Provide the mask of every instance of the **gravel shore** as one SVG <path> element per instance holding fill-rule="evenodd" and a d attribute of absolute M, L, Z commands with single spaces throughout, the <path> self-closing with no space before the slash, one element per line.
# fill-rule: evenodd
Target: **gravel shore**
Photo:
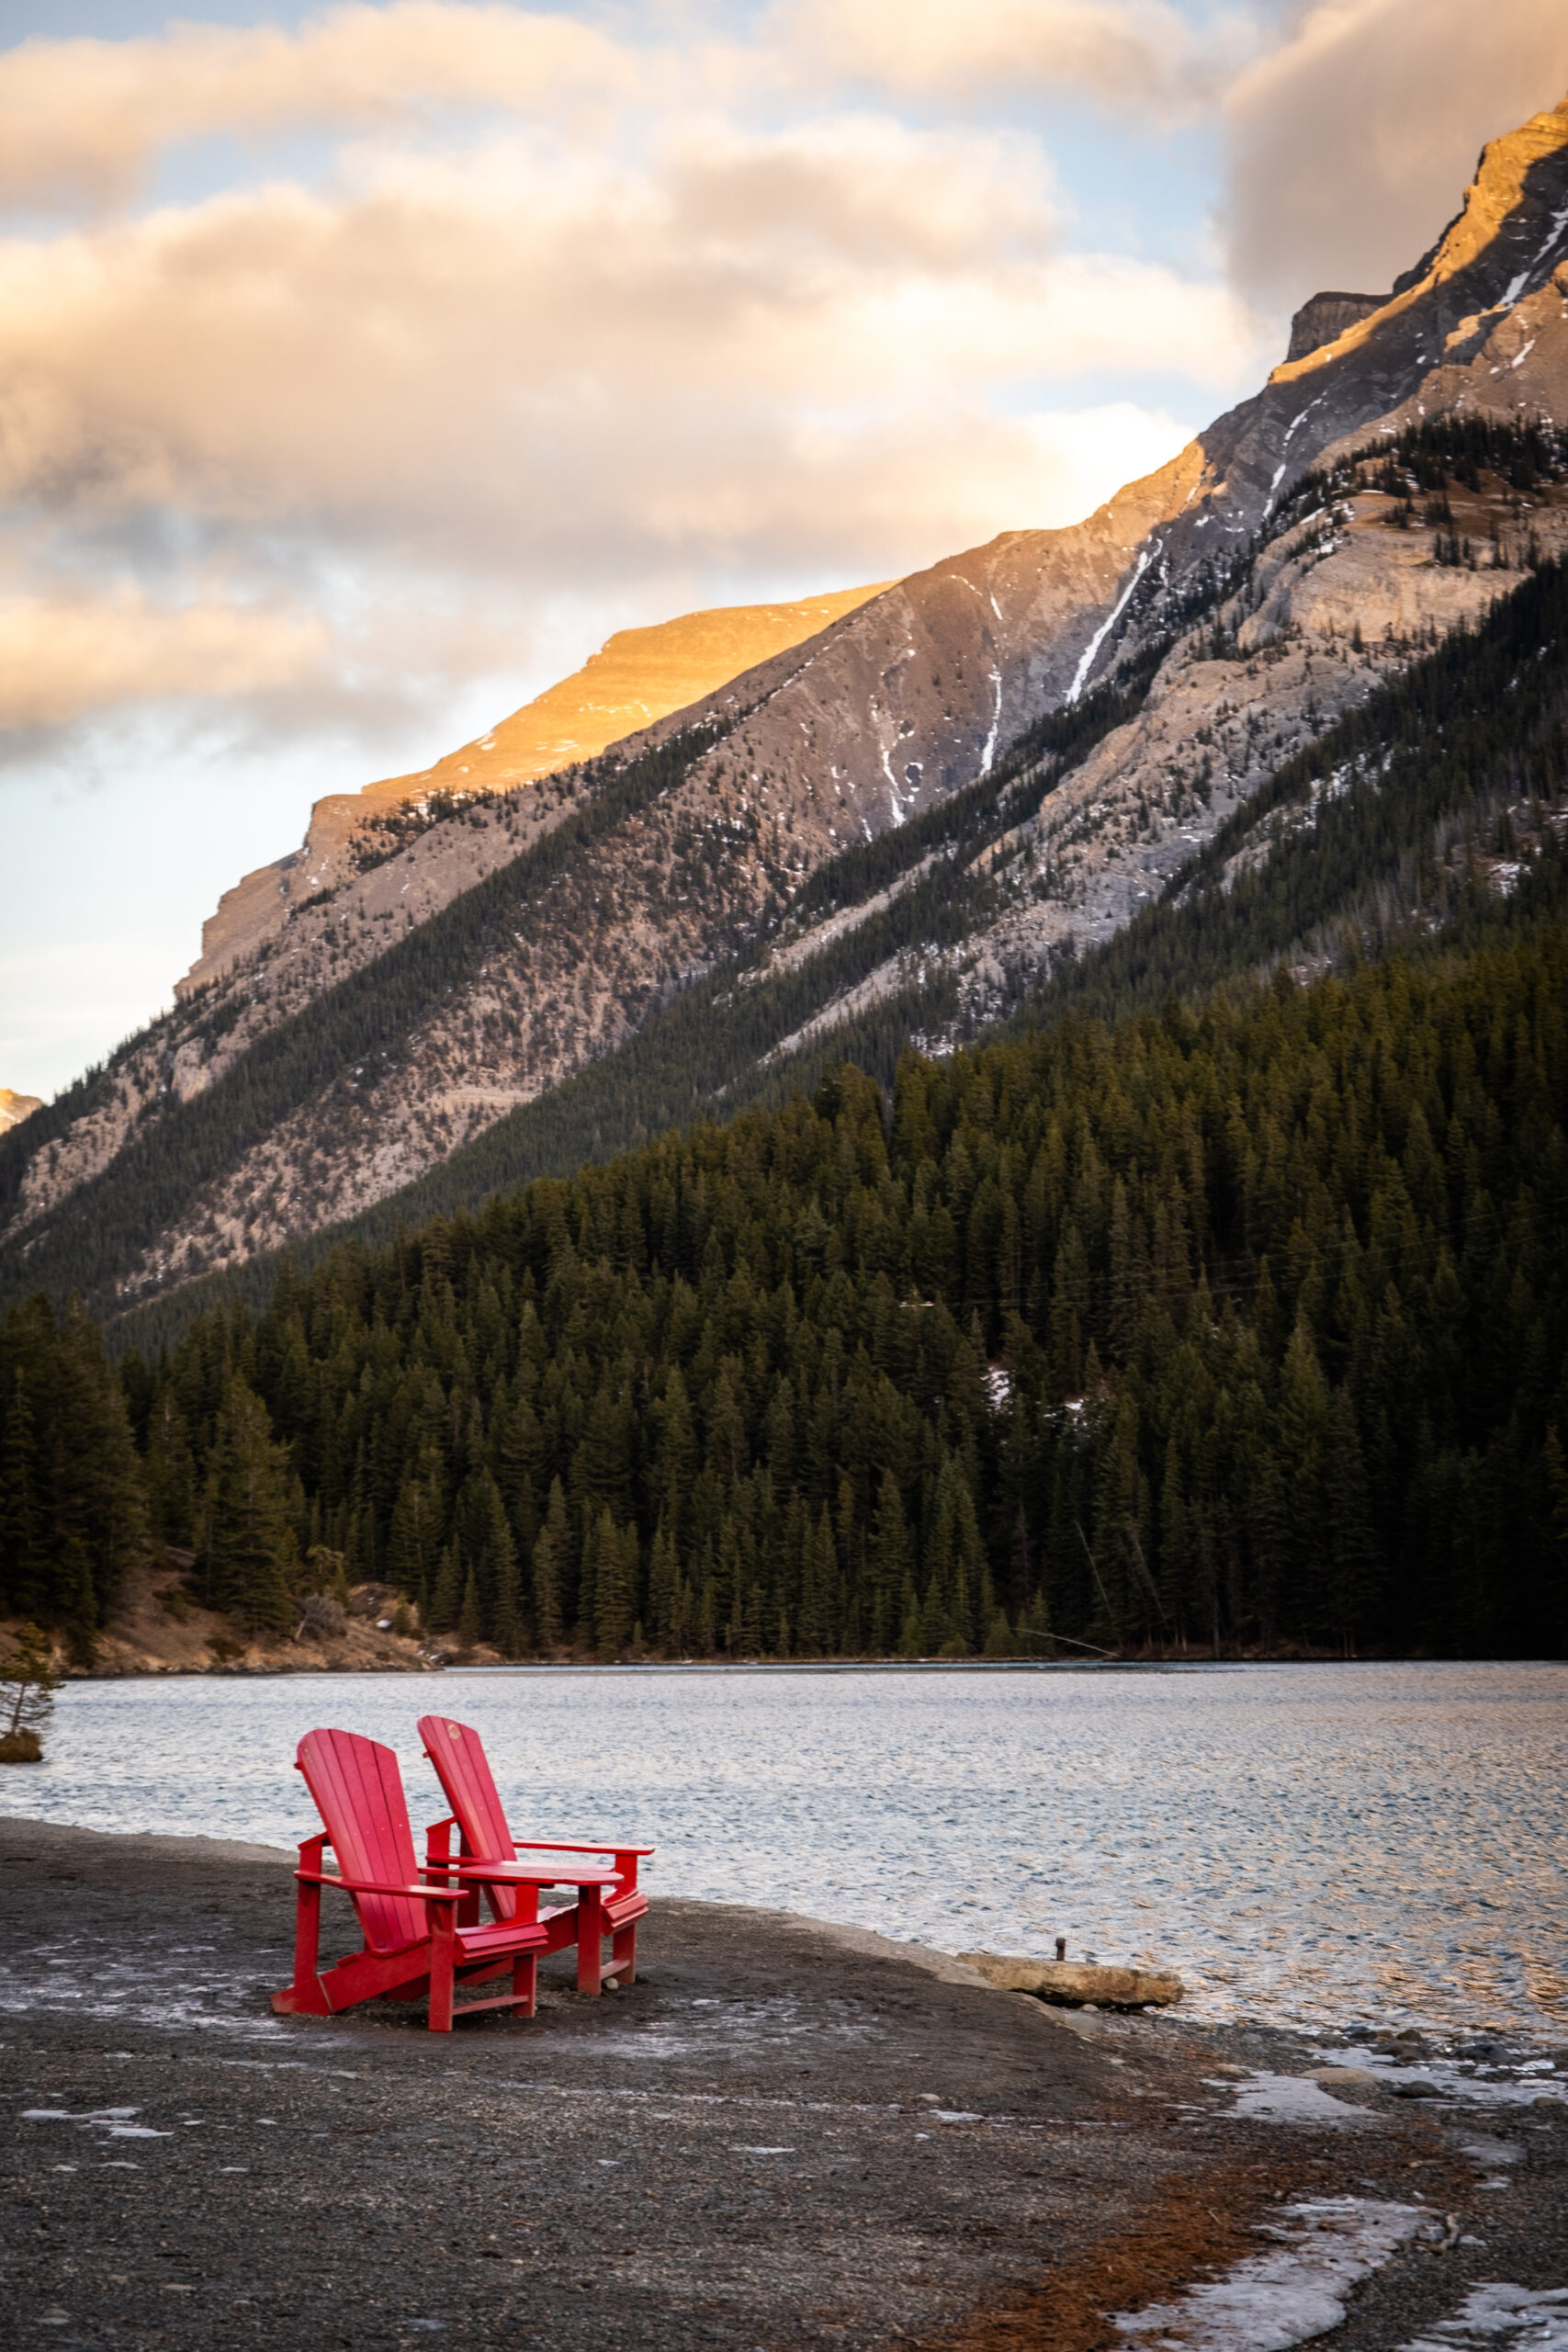
<path fill-rule="evenodd" d="M 330 2020 L 273 2018 L 265 1996 L 290 1973 L 290 1856 L 218 1841 L 119 1836 L 0 1821 L 0 2120 L 9 2338 L 25 2346 L 388 2347 L 425 2344 L 779 2351 L 807 2344 L 1084 2352 L 1122 2341 L 1109 2315 L 1171 2299 L 1290 2237 L 1296 2204 L 1348 2197 L 1419 2211 L 1396 2250 L 1348 2295 L 1344 2352 L 1393 2352 L 1458 2309 L 1476 2280 L 1568 2287 L 1568 2106 L 1516 2104 L 1501 2119 L 1464 2102 L 1397 2096 L 1388 2084 L 1317 2087 L 1307 2045 L 1265 2028 L 1203 2029 L 1172 2017 L 1070 2017 L 989 1986 L 942 1957 L 782 1913 L 653 1898 L 634 1988 L 593 2001 L 575 1995 L 563 1960 L 548 1963 L 536 2019 L 491 2016 L 433 2038 L 420 2010 L 389 2004 Z"/>

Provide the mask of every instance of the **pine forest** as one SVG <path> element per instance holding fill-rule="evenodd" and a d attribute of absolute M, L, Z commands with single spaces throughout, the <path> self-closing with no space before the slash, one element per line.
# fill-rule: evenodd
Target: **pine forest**
<path fill-rule="evenodd" d="M 92 1626 L 143 1528 L 195 1554 L 197 1591 L 261 1627 L 280 1624 L 322 1552 L 401 1589 L 432 1630 L 516 1656 L 1046 1656 L 1056 1644 L 1117 1652 L 1546 1651 L 1568 1636 L 1564 1226 L 1568 1216 L 1568 936 L 1548 920 L 1468 956 L 1391 959 L 1303 988 L 1283 975 L 1251 997 L 1099 1026 L 1085 1017 L 938 1064 L 908 1056 L 889 1102 L 850 1065 L 778 1111 L 749 1113 L 432 1225 L 374 1255 L 345 1248 L 306 1278 L 284 1273 L 265 1313 L 210 1312 L 152 1369 L 132 1354 L 113 1373 L 86 1318 L 30 1303 L 4 1328 L 5 1606 Z"/>

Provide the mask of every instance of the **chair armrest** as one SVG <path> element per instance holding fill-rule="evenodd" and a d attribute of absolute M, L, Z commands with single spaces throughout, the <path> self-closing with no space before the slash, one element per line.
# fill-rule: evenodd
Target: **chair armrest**
<path fill-rule="evenodd" d="M 613 1867 L 595 1867 L 567 1864 L 564 1868 L 547 1876 L 540 1867 L 525 1863 L 474 1860 L 454 1862 L 448 1866 L 460 1877 L 497 1883 L 574 1885 L 618 1883 L 620 1872 Z"/>
<path fill-rule="evenodd" d="M 539 1850 L 549 1852 L 604 1852 L 641 1857 L 650 1856 L 658 1850 L 654 1847 L 628 1846 L 612 1838 L 594 1841 L 574 1841 L 562 1839 L 513 1840 L 513 1852 Z"/>
<path fill-rule="evenodd" d="M 413 1899 L 456 1903 L 461 1899 L 461 1890 L 434 1887 L 426 1885 L 372 1882 L 298 1869 L 292 1875 L 301 1882 L 355 1893 L 374 1893 Z"/>

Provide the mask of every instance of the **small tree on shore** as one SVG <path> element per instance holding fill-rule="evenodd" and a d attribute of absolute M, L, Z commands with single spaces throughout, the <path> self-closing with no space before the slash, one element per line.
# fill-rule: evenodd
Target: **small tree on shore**
<path fill-rule="evenodd" d="M 41 1759 L 43 1728 L 49 1721 L 59 1679 L 46 1637 L 38 1626 L 28 1623 L 20 1629 L 16 1647 L 0 1667 L 0 1762 L 28 1762 Z"/>

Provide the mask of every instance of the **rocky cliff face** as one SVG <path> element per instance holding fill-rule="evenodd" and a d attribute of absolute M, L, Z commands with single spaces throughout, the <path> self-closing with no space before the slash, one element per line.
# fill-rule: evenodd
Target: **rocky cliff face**
<path fill-rule="evenodd" d="M 1289 363 L 1306 357 L 1384 305 L 1391 297 L 1384 295 L 1368 295 L 1339 291 L 1323 291 L 1312 297 L 1292 317 L 1286 358 Z"/>
<path fill-rule="evenodd" d="M 1069 530 L 1010 533 L 869 597 L 628 736 L 611 754 L 436 823 L 330 889 L 314 865 L 273 930 L 140 1041 L 11 1168 L 9 1254 L 34 1251 L 135 1196 L 148 1230 L 115 1261 L 121 1298 L 321 1227 L 393 1192 L 499 1117 L 626 1043 L 654 1007 L 739 949 L 773 939 L 789 956 L 805 952 L 789 908 L 807 877 L 850 845 L 879 837 L 987 779 L 1021 730 L 1146 656 L 1159 663 L 1145 706 L 1045 800 L 1004 854 L 1012 885 L 986 929 L 942 950 L 980 1012 L 1061 947 L 1112 931 L 1284 757 L 1438 633 L 1483 611 L 1530 556 L 1568 543 L 1560 492 L 1524 500 L 1493 478 L 1458 503 L 1450 527 L 1484 551 L 1476 567 L 1444 560 L 1432 528 L 1362 470 L 1330 510 L 1303 514 L 1287 503 L 1302 475 L 1427 416 L 1568 414 L 1568 108 L 1540 116 L 1486 150 L 1461 212 L 1428 256 L 1375 309 L 1316 312 L 1299 335 L 1332 328 L 1166 466 Z M 540 707 L 454 760 L 479 782 L 565 745 L 566 715 Z M 893 977 L 881 967 L 809 1016 L 820 1035 Z M 657 790 L 630 787 L 663 746 Z M 172 1193 L 152 1182 L 167 1162 L 186 1170 Z"/>
<path fill-rule="evenodd" d="M 329 795 L 315 804 L 301 848 L 246 876 L 225 895 L 203 928 L 202 954 L 175 989 L 181 1001 L 224 976 L 279 934 L 299 906 L 353 877 L 355 841 L 369 820 L 410 803 L 427 804 L 433 796 L 510 792 L 576 764 L 710 692 L 754 664 L 802 640 L 877 594 L 886 582 L 789 603 L 711 609 L 652 627 L 619 631 L 579 671 L 425 771 L 371 783 L 355 794 Z"/>

